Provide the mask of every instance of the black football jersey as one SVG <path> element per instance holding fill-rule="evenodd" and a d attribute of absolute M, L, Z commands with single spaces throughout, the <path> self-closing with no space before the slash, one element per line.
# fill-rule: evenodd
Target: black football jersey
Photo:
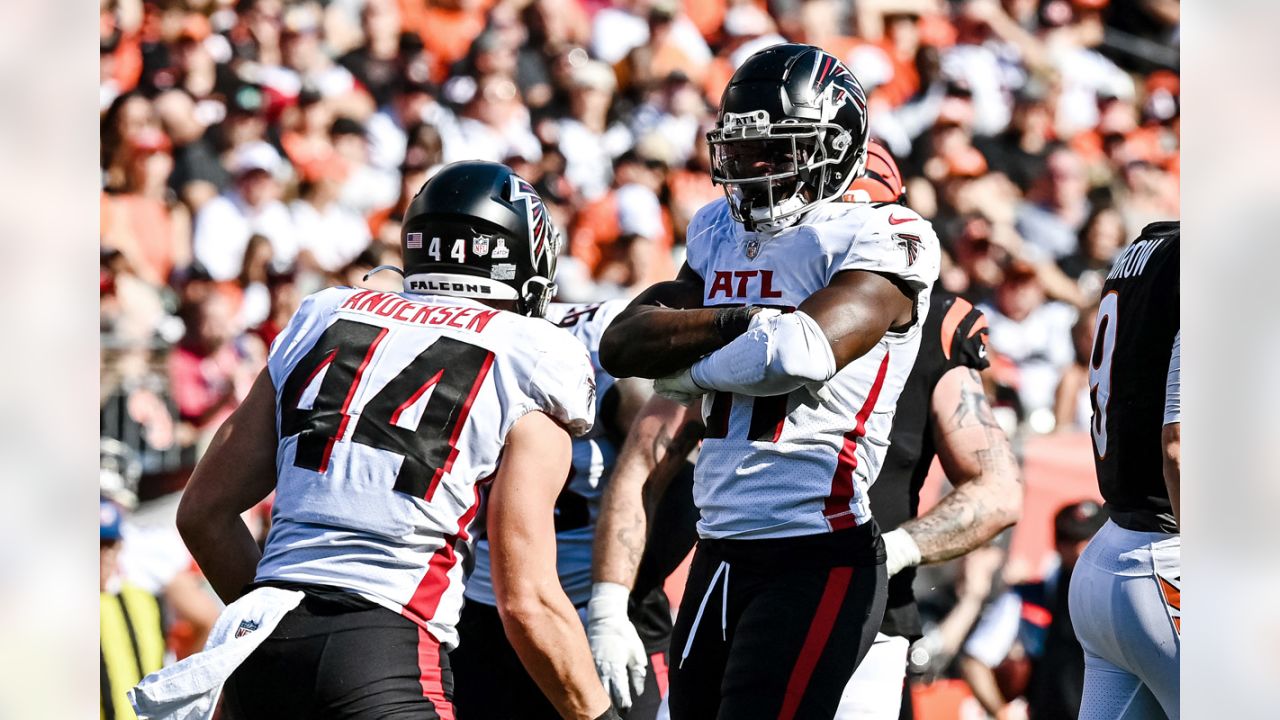
<path fill-rule="evenodd" d="M 964 299 L 935 287 L 922 333 L 922 340 L 915 364 L 900 395 L 886 457 L 877 480 L 870 489 L 872 513 L 881 530 L 886 532 L 917 516 L 921 488 L 937 451 L 930 421 L 932 395 L 937 383 L 951 369 L 962 366 L 982 370 L 989 366 L 986 348 L 987 320 L 980 310 Z M 908 567 L 889 580 L 887 606 L 881 630 L 884 634 L 917 638 L 921 633 L 921 623 L 912 588 L 916 569 Z"/>
<path fill-rule="evenodd" d="M 1091 431 L 1100 490 L 1113 522 L 1135 531 L 1178 532 L 1163 476 L 1162 433 L 1167 375 L 1176 333 L 1180 326 L 1179 244 L 1180 228 L 1179 222 L 1156 222 L 1145 227 L 1138 239 L 1118 257 L 1103 286 L 1089 368 L 1090 395 L 1093 408 Z"/>

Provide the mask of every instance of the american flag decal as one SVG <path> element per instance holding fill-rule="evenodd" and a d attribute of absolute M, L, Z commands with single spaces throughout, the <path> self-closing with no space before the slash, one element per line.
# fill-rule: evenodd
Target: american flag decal
<path fill-rule="evenodd" d="M 908 265 L 913 265 L 917 258 L 922 244 L 921 238 L 917 235 L 901 233 L 895 233 L 893 236 L 899 247 L 905 249 Z"/>
<path fill-rule="evenodd" d="M 413 232 L 406 235 L 406 249 L 422 249 L 423 245 L 423 234 L 420 232 Z"/>
<path fill-rule="evenodd" d="M 554 233 L 545 207 L 533 187 L 526 180 L 512 174 L 509 200 L 513 202 L 524 200 L 528 222 L 531 232 L 531 256 L 535 266 L 540 264 L 549 251 L 553 254 L 558 253 L 559 248 L 554 246 Z"/>

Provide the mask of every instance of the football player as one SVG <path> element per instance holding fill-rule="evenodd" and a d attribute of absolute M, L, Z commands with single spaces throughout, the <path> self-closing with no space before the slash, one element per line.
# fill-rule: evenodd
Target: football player
<path fill-rule="evenodd" d="M 598 366 L 599 335 L 628 304 L 624 299 L 589 305 L 550 304 L 546 317 L 568 331 L 586 347 L 592 359 L 597 392 L 597 420 L 591 431 L 573 441 L 572 464 L 555 504 L 556 560 L 561 587 L 574 605 L 584 611 L 591 592 L 592 543 L 602 494 L 609 482 L 618 448 L 638 411 L 652 395 L 651 383 L 634 379 L 617 381 Z M 561 717 L 526 671 L 503 630 L 492 581 L 489 546 L 483 535 L 477 543 L 474 569 L 467 579 L 464 593 L 466 600 L 458 625 L 460 644 L 449 658 L 455 674 L 455 703 L 461 716 L 475 720 L 535 720 Z M 665 678 L 660 674 L 671 628 L 669 603 L 660 587 L 645 594 L 632 617 L 646 640 L 641 642 L 647 663 L 646 683 L 626 716 L 634 720 L 656 717 Z"/>
<path fill-rule="evenodd" d="M 982 545 L 1019 518 L 1021 502 L 1018 468 L 1008 440 L 995 421 L 977 372 L 986 368 L 986 317 L 970 303 L 935 288 L 924 325 L 919 354 L 899 398 L 889 447 L 877 481 L 870 491 L 871 505 L 878 526 L 888 531 L 884 537 L 888 558 L 888 602 L 883 622 L 869 652 L 846 687 L 836 717 L 888 719 L 900 717 L 909 641 L 921 637 L 921 622 L 912 591 L 913 565 L 948 560 Z M 901 203 L 905 193 L 896 163 L 882 146 L 871 140 L 865 174 L 851 185 L 844 198 L 845 202 Z M 956 489 L 923 516 L 917 518 L 920 490 L 936 454 Z M 626 520 L 622 507 L 639 502 L 623 497 L 628 490 L 634 497 L 661 490 L 622 483 L 606 493 L 604 523 L 612 526 Z M 626 548 L 602 546 L 600 564 L 625 562 Z M 604 622 L 593 617 L 593 651 L 599 664 L 605 651 L 594 641 Z M 619 625 L 615 634 L 626 637 L 628 630 Z M 679 416 L 667 413 L 670 424 Z"/>
<path fill-rule="evenodd" d="M 835 203 L 864 169 L 867 140 L 866 94 L 842 62 L 812 45 L 782 44 L 759 51 L 737 68 L 724 93 L 716 125 L 709 135 L 714 179 L 727 196 L 698 210 L 687 231 L 688 261 L 675 280 L 648 288 L 607 329 L 601 343 L 601 364 L 616 377 L 651 377 L 661 393 L 684 399 L 702 397 L 706 434 L 696 466 L 694 496 L 700 512 L 698 544 L 672 640 L 671 718 L 832 718 L 847 680 L 870 646 L 883 616 L 887 578 L 883 544 L 871 515 L 867 491 L 883 462 L 897 397 L 914 362 L 940 261 L 937 239 L 928 223 L 904 207 Z M 601 579 L 626 585 L 626 577 Z"/>
<path fill-rule="evenodd" d="M 501 164 L 466 162 L 444 167 L 412 200 L 401 233 L 406 272 L 403 293 L 332 287 L 307 298 L 272 347 L 269 363 L 243 404 L 221 429 L 190 481 L 179 510 L 178 526 L 215 590 L 228 602 L 264 586 L 301 590 L 304 596 L 226 682 L 226 710 L 237 718 L 453 718 L 447 651 L 457 643 L 456 623 L 463 598 L 462 576 L 482 514 L 486 514 L 495 599 L 511 643 L 544 693 L 565 718 L 617 717 L 594 672 L 581 622 L 557 580 L 554 506 L 570 468 L 571 436 L 588 432 L 594 416 L 594 378 L 586 351 L 568 333 L 541 319 L 551 295 L 559 240 L 533 187 Z M 275 489 L 272 527 L 261 552 L 239 515 Z M 481 511 L 482 486 L 489 484 L 486 512 Z"/>
<path fill-rule="evenodd" d="M 1090 362 L 1091 429 L 1099 486 L 1110 518 L 1083 552 L 1070 582 L 1069 601 L 1071 621 L 1085 653 L 1085 678 L 1080 717 L 1104 719 L 1179 718 L 1180 614 L 1179 454 L 1180 434 L 1180 223 L 1154 222 L 1118 257 L 1104 283 Z"/>

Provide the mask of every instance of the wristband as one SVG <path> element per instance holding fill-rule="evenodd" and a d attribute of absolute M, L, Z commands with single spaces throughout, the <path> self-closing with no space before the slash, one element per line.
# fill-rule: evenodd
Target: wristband
<path fill-rule="evenodd" d="M 722 341 L 727 343 L 735 339 L 747 331 L 752 317 L 757 308 L 751 305 L 721 308 L 714 314 L 713 324 Z"/>

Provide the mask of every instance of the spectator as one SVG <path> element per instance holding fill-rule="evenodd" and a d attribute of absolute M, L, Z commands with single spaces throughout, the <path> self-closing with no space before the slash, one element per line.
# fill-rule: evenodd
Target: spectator
<path fill-rule="evenodd" d="M 1047 155 L 1045 172 L 1037 178 L 1017 212 L 1017 228 L 1020 235 L 1041 252 L 1045 259 L 1058 260 L 1077 251 L 1078 234 L 1090 211 L 1084 165 L 1077 154 L 1069 148 L 1059 146 Z"/>
<path fill-rule="evenodd" d="M 1094 300 L 1099 296 L 1103 281 L 1117 255 L 1127 244 L 1129 235 L 1122 216 L 1114 206 L 1103 206 L 1095 209 L 1081 228 L 1076 252 L 1061 259 L 1059 264 L 1064 273 L 1078 283 L 1082 295 Z"/>
<path fill-rule="evenodd" d="M 1058 562 L 1040 581 L 1014 585 L 989 606 L 965 643 L 960 663 L 962 673 L 985 710 L 995 717 L 1009 717 L 1007 705 L 1025 693 L 1030 716 L 1036 720 L 1074 719 L 1078 716 L 1083 688 L 1084 664 L 1083 652 L 1072 628 L 1067 602 L 1071 574 L 1075 564 L 1090 539 L 1106 521 L 1106 514 L 1097 502 L 1087 500 L 1063 506 L 1054 516 L 1054 541 Z M 997 672 L 1007 678 L 1025 677 L 1025 673 L 1002 672 L 1008 665 L 1029 662 L 1031 667 L 1029 683 L 1015 682 L 999 683 Z"/>
<path fill-rule="evenodd" d="M 346 175 L 339 194 L 339 202 L 354 211 L 364 215 L 392 204 L 398 195 L 399 183 L 395 172 L 374 165 L 371 160 L 369 137 L 363 124 L 349 117 L 341 116 L 334 120 L 330 128 L 330 137 L 338 161 L 345 170 Z M 335 172 L 330 168 L 326 168 L 327 173 Z"/>
<path fill-rule="evenodd" d="M 1017 260 L 1004 269 L 1003 278 L 994 295 L 994 302 L 981 306 L 990 323 L 990 349 L 1013 363 L 1018 372 L 1018 395 L 1023 409 L 1036 432 L 1052 431 L 1054 396 L 1061 374 L 1075 355 L 1069 335 L 1076 318 L 1076 311 L 1068 305 L 1058 302 L 1047 302 L 1044 288 L 1034 267 Z"/>
<path fill-rule="evenodd" d="M 180 420 L 192 426 L 198 435 L 200 445 L 204 445 L 247 393 L 258 368 L 254 361 L 258 359 L 249 348 L 237 347 L 236 317 L 230 302 L 222 293 L 214 292 L 195 304 L 184 307 L 183 316 L 187 331 L 169 358 L 170 381 Z"/>
<path fill-rule="evenodd" d="M 300 240 L 300 264 L 315 267 L 327 273 L 336 272 L 364 251 L 371 241 L 369 226 L 364 217 L 337 201 L 346 177 L 346 169 L 340 160 L 334 158 L 322 168 L 317 168 L 315 178 L 301 185 L 301 198 L 291 203 L 290 208 Z"/>
<path fill-rule="evenodd" d="M 604 268 L 612 261 L 621 261 L 633 252 L 650 257 L 641 263 L 648 268 L 659 261 L 655 254 L 666 253 L 668 258 L 672 242 L 668 224 L 658 198 L 666 168 L 660 160 L 642 158 L 633 151 L 627 151 L 615 162 L 615 187 L 597 199 L 586 204 L 580 212 L 569 239 L 570 254 L 581 261 L 594 278 L 599 279 Z M 632 235 L 649 244 L 621 249 L 614 246 L 623 235 Z M 658 272 L 672 271 L 666 277 L 674 275 L 674 268 L 667 267 Z"/>
<path fill-rule="evenodd" d="M 504 74 L 489 74 L 476 80 L 474 93 L 466 104 L 458 124 L 458 145 L 449 149 L 469 158 L 499 162 L 514 156 L 536 162 L 541 156 L 541 144 L 531 131 L 528 111 L 520 101 L 516 84 Z"/>
<path fill-rule="evenodd" d="M 360 22 L 364 43 L 339 58 L 338 63 L 352 74 L 355 78 L 370 94 L 377 107 L 385 107 L 393 101 L 400 67 L 401 30 L 400 13 L 395 0 L 367 0 L 360 9 Z"/>
<path fill-rule="evenodd" d="M 611 160 L 629 149 L 634 142 L 630 132 L 622 123 L 609 123 L 609 112 L 617 82 L 613 70 L 599 61 L 586 61 L 573 69 L 570 108 L 570 116 L 561 120 L 557 127 L 559 149 L 567 161 L 566 178 L 585 199 L 592 200 L 606 192 L 611 182 Z"/>
<path fill-rule="evenodd" d="M 116 248 L 128 259 L 130 266 L 140 279 L 155 287 L 165 287 L 174 268 L 188 264 L 190 247 L 186 240 L 190 232 L 190 216 L 182 205 L 171 203 L 167 183 L 174 166 L 168 138 L 158 130 L 148 127 L 123 141 L 123 181 L 118 193 L 107 198 L 109 220 L 103 225 L 104 247 Z"/>
<path fill-rule="evenodd" d="M 229 191 L 207 202 L 196 215 L 194 226 L 194 256 L 215 280 L 230 280 L 236 277 L 243 263 L 246 248 L 252 234 L 261 234 L 269 240 L 276 261 L 283 264 L 293 262 L 298 250 L 298 240 L 292 219 L 280 198 L 282 189 L 278 176 L 283 173 L 283 163 L 275 149 L 263 142 L 254 142 L 241 147 L 236 151 L 232 163 L 235 182 Z"/>
<path fill-rule="evenodd" d="M 125 694 L 147 674 L 160 669 L 164 664 L 165 644 L 163 617 L 158 598 L 123 579 L 119 561 L 123 538 L 123 508 L 104 497 L 100 502 L 100 641 L 101 713 L 103 717 L 136 718 Z"/>

